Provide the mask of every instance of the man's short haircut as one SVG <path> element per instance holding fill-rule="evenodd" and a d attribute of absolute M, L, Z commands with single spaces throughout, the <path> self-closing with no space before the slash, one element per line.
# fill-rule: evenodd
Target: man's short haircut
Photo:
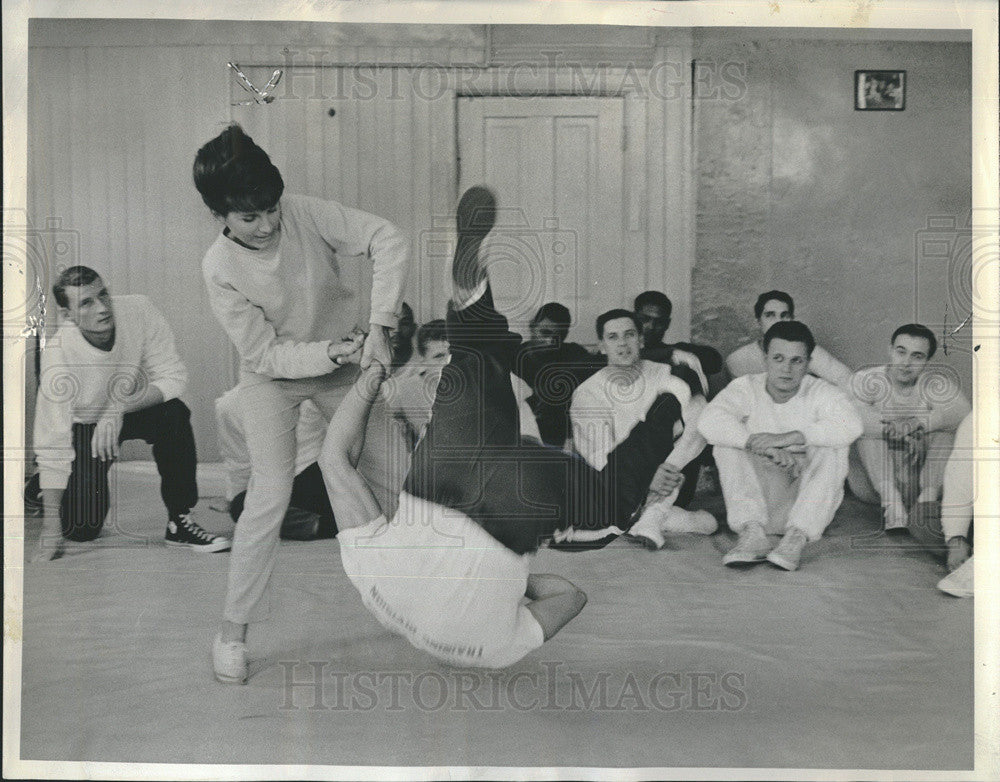
<path fill-rule="evenodd" d="M 604 328 L 607 322 L 618 319 L 627 318 L 632 321 L 637 331 L 641 333 L 641 327 L 634 312 L 624 309 L 616 308 L 599 315 L 596 321 L 596 330 L 598 339 L 603 339 Z"/>
<path fill-rule="evenodd" d="M 67 268 L 60 273 L 53 286 L 53 294 L 58 306 L 66 308 L 70 305 L 65 292 L 67 286 L 77 287 L 87 285 L 99 279 L 100 275 L 92 268 L 80 265 Z"/>
<path fill-rule="evenodd" d="M 428 344 L 432 341 L 447 341 L 446 321 L 442 319 L 436 319 L 424 324 L 419 327 L 416 337 L 417 343 L 417 349 L 421 356 L 425 356 Z"/>
<path fill-rule="evenodd" d="M 561 337 L 565 339 L 568 334 L 571 323 L 571 314 L 568 308 L 562 304 L 557 302 L 549 302 L 541 306 L 530 322 L 530 326 L 535 326 L 544 319 L 550 320 L 559 327 Z"/>
<path fill-rule="evenodd" d="M 766 356 L 770 344 L 775 339 L 781 339 L 787 341 L 804 343 L 807 349 L 807 356 L 811 357 L 815 346 L 815 340 L 809 328 L 799 321 L 791 320 L 787 321 L 778 321 L 769 328 L 763 338 L 763 348 Z"/>
<path fill-rule="evenodd" d="M 790 317 L 794 318 L 794 302 L 791 296 L 785 292 L 778 290 L 772 290 L 761 294 L 758 297 L 754 306 L 754 314 L 756 319 L 760 318 L 768 301 L 775 300 L 781 301 L 788 305 Z"/>
<path fill-rule="evenodd" d="M 643 306 L 652 305 L 663 309 L 667 318 L 671 317 L 672 311 L 672 302 L 664 293 L 654 290 L 649 290 L 641 293 L 634 299 L 634 309 L 637 313 Z"/>
<path fill-rule="evenodd" d="M 894 344 L 897 337 L 902 334 L 926 339 L 929 344 L 928 359 L 932 357 L 935 353 L 937 348 L 937 341 L 935 336 L 929 328 L 921 324 L 915 323 L 910 323 L 898 327 L 893 333 L 890 341 L 890 345 Z"/>
<path fill-rule="evenodd" d="M 232 212 L 251 212 L 264 211 L 275 206 L 283 193 L 284 185 L 280 172 L 263 149 L 254 143 L 238 124 L 232 123 L 215 138 L 208 142 L 197 152 L 193 168 L 194 183 L 207 207 L 214 213 L 225 216 Z"/>

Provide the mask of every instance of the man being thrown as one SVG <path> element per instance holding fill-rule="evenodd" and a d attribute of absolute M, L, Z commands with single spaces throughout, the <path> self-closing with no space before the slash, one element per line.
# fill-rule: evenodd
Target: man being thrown
<path fill-rule="evenodd" d="M 848 446 L 862 433 L 861 423 L 845 393 L 823 379 L 807 374 L 815 342 L 809 329 L 797 321 L 780 321 L 769 328 L 763 339 L 767 371 L 737 378 L 707 405 L 697 425 L 713 449 L 725 500 L 729 526 L 740 535 L 736 544 L 722 559 L 725 565 L 755 563 L 766 559 L 784 570 L 796 570 L 805 543 L 819 539 L 841 503 L 848 462 Z M 766 534 L 784 534 L 773 550 Z"/>
<path fill-rule="evenodd" d="M 479 258 L 479 246 L 495 221 L 496 203 L 488 189 L 477 187 L 465 192 L 458 209 L 459 238 L 453 269 L 454 301 L 448 312 L 447 333 L 452 359 L 444 368 L 431 419 L 416 449 L 395 517 L 390 522 L 354 465 L 365 418 L 383 373 L 374 365 L 365 372 L 335 414 L 320 461 L 340 530 L 342 562 L 367 607 L 384 625 L 406 637 L 415 646 L 454 665 L 493 667 L 510 665 L 554 635 L 582 609 L 587 599 L 582 591 L 558 576 L 529 574 L 529 554 L 557 531 L 565 539 L 580 531 L 593 543 L 614 538 L 643 501 L 655 468 L 668 456 L 681 407 L 672 395 L 663 395 L 598 472 L 574 455 L 522 439 L 510 374 L 522 340 L 494 308 L 486 272 Z"/>
<path fill-rule="evenodd" d="M 794 320 L 794 302 L 790 295 L 782 291 L 774 290 L 760 294 L 755 304 L 754 313 L 759 329 L 758 339 L 736 350 L 726 358 L 726 366 L 733 379 L 749 374 L 758 374 L 765 371 L 766 359 L 762 341 L 765 334 L 775 322 Z M 814 350 L 809 363 L 809 373 L 819 377 L 849 393 L 851 371 L 822 347 L 817 345 Z"/>
<path fill-rule="evenodd" d="M 955 381 L 942 372 L 928 367 L 938 342 L 930 330 L 920 324 L 906 324 L 896 329 L 890 342 L 888 364 L 859 370 L 852 379 L 851 390 L 866 431 L 856 445 L 857 459 L 852 459 L 848 487 L 862 501 L 882 503 L 885 530 L 910 528 L 919 531 L 929 523 L 924 517 L 936 514 L 941 495 L 945 465 L 954 443 L 956 429 L 971 410 L 969 402 Z"/>
<path fill-rule="evenodd" d="M 696 422 L 706 403 L 700 383 L 692 375 L 687 383 L 678 377 L 670 366 L 640 358 L 640 328 L 636 316 L 628 310 L 613 309 L 597 317 L 596 329 L 601 351 L 606 357 L 607 365 L 579 386 L 573 396 L 571 411 L 574 448 L 596 471 L 604 468 L 611 452 L 626 439 L 637 424 L 645 419 L 653 404 L 661 394 L 672 394 L 681 404 L 682 418 L 670 436 L 677 441 L 666 460 L 653 466 L 657 471 L 650 485 L 646 506 L 641 517 L 631 529 L 631 536 L 650 548 L 661 548 L 665 543 L 664 532 L 713 533 L 717 527 L 715 520 L 707 511 L 690 512 L 674 505 L 683 479 L 682 471 L 707 445 L 697 431 Z"/>
<path fill-rule="evenodd" d="M 124 440 L 141 439 L 150 443 L 161 481 L 161 496 L 168 512 L 166 543 L 204 552 L 226 551 L 230 546 L 229 539 L 209 534 L 196 524 L 191 512 L 198 500 L 195 444 L 190 422 L 190 411 L 178 397 L 185 389 L 188 374 L 175 350 L 173 336 L 165 319 L 144 295 L 110 296 L 102 278 L 90 267 L 75 266 L 62 271 L 52 289 L 62 322 L 43 352 L 34 433 L 43 516 L 42 539 L 33 560 L 56 559 L 63 551 L 63 538 L 86 542 L 99 536 L 111 503 L 107 476 Z"/>

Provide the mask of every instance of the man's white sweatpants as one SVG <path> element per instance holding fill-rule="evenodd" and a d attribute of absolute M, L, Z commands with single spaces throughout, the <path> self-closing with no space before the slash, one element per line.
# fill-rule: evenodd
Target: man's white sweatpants
<path fill-rule="evenodd" d="M 818 540 L 833 518 L 843 498 L 844 484 L 848 467 L 848 447 L 806 447 L 806 464 L 798 479 L 766 459 L 745 450 L 715 445 L 713 451 L 725 500 L 728 524 L 733 531 L 740 532 L 749 522 L 758 522 L 770 534 L 782 534 L 792 526 L 804 532 L 810 541 Z"/>
<path fill-rule="evenodd" d="M 968 536 L 973 514 L 974 488 L 973 413 L 969 413 L 956 430 L 953 450 L 944 470 L 941 524 L 945 541 L 955 536 Z"/>

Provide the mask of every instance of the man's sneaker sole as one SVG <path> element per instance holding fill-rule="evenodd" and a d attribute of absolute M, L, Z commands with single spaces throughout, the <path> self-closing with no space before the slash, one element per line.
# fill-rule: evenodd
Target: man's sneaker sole
<path fill-rule="evenodd" d="M 229 551 L 232 545 L 230 540 L 222 538 L 207 544 L 195 544 L 191 543 L 167 540 L 166 545 L 171 547 L 186 548 L 196 552 L 207 553 L 215 553 Z"/>
<path fill-rule="evenodd" d="M 219 682 L 225 684 L 236 684 L 245 685 L 248 681 L 249 675 L 242 678 L 226 676 L 217 672 L 214 672 L 215 679 Z"/>
<path fill-rule="evenodd" d="M 740 554 L 726 554 L 723 558 L 723 564 L 727 566 L 734 565 L 743 565 L 756 564 L 767 561 L 767 555 L 762 555 L 756 556 L 739 553 Z"/>
<path fill-rule="evenodd" d="M 798 564 L 792 562 L 779 554 L 772 552 L 766 556 L 766 560 L 772 564 L 786 571 L 793 571 L 798 569 Z"/>

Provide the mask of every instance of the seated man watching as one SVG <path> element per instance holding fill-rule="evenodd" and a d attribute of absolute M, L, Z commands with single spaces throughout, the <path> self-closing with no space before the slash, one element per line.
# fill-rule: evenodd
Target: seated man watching
<path fill-rule="evenodd" d="M 782 291 L 774 290 L 760 294 L 754 306 L 754 314 L 758 325 L 759 333 L 758 339 L 736 350 L 726 358 L 726 368 L 733 379 L 749 374 L 758 374 L 765 371 L 765 352 L 763 348 L 763 336 L 775 322 L 794 320 L 794 302 L 790 295 Z M 819 377 L 849 393 L 851 371 L 822 347 L 817 344 L 809 363 L 809 373 Z"/>
<path fill-rule="evenodd" d="M 842 501 L 849 446 L 862 432 L 861 423 L 845 393 L 823 379 L 807 374 L 815 340 L 808 328 L 797 321 L 779 321 L 765 333 L 766 372 L 736 378 L 702 412 L 698 425 L 704 437 L 712 444 L 726 506 L 729 527 L 739 535 L 737 543 L 722 559 L 725 565 L 753 563 L 766 560 L 785 570 L 797 570 L 804 545 L 821 537 Z M 784 534 L 773 550 L 766 534 Z"/>
<path fill-rule="evenodd" d="M 851 388 L 856 406 L 864 424 L 864 436 L 857 442 L 849 476 L 849 485 L 853 493 L 863 501 L 882 504 L 885 530 L 925 527 L 924 513 L 935 513 L 935 504 L 941 496 L 945 464 L 954 444 L 956 429 L 971 410 L 971 405 L 955 381 L 942 371 L 930 367 L 929 362 L 936 352 L 937 340 L 930 330 L 919 324 L 906 324 L 895 330 L 890 341 L 888 364 L 859 370 L 852 379 Z"/>
<path fill-rule="evenodd" d="M 709 378 L 721 372 L 723 368 L 723 362 L 720 354 L 715 349 L 708 346 L 682 342 L 683 343 L 664 344 L 663 339 L 671 323 L 672 303 L 666 295 L 659 291 L 650 290 L 639 294 L 635 299 L 633 308 L 642 331 L 642 358 L 653 361 L 675 365 L 684 364 L 698 372 L 706 395 L 710 395 Z"/>
<path fill-rule="evenodd" d="M 124 440 L 141 439 L 150 444 L 160 478 L 160 493 L 167 510 L 166 542 L 201 552 L 218 552 L 230 549 L 229 539 L 209 534 L 194 521 L 192 510 L 198 500 L 195 445 L 188 408 L 178 397 L 186 388 L 187 372 L 175 350 L 173 336 L 165 319 L 145 295 L 111 296 L 99 274 L 87 266 L 73 266 L 61 272 L 52 289 L 62 323 L 42 352 L 40 381 L 34 425 L 34 439 L 43 517 L 42 536 L 34 560 L 45 561 L 61 556 L 64 539 L 89 542 L 100 534 L 110 507 L 109 471 Z"/>
<path fill-rule="evenodd" d="M 690 372 L 686 383 L 676 373 L 681 369 L 640 358 L 640 329 L 636 316 L 628 310 L 614 309 L 597 317 L 596 330 L 607 365 L 584 382 L 573 395 L 571 410 L 574 449 L 596 470 L 603 469 L 612 450 L 625 440 L 636 425 L 646 417 L 653 404 L 661 394 L 671 394 L 681 403 L 682 417 L 673 434 L 676 444 L 666 460 L 654 466 L 657 471 L 643 515 L 632 528 L 631 535 L 649 547 L 660 548 L 665 544 L 665 532 L 692 532 L 710 535 L 717 527 L 715 520 L 705 510 L 692 513 L 675 506 L 677 494 L 684 477 L 681 471 L 702 452 L 706 443 L 697 432 L 696 421 L 706 402 L 699 382 Z"/>
<path fill-rule="evenodd" d="M 634 310 L 642 330 L 642 358 L 661 363 L 689 367 L 697 373 L 706 399 L 711 398 L 724 386 L 726 381 L 722 357 L 715 349 L 708 346 L 689 343 L 664 344 L 664 336 L 671 323 L 672 303 L 664 293 L 650 290 L 640 294 L 634 300 Z M 686 507 L 693 497 L 698 484 L 701 467 L 711 462 L 710 449 L 707 447 L 683 469 L 684 480 L 677 498 L 677 504 L 681 507 Z"/>
<path fill-rule="evenodd" d="M 549 302 L 540 308 L 529 324 L 531 339 L 523 344 L 515 371 L 529 386 L 531 393 L 527 400 L 534 414 L 542 440 L 546 444 L 561 448 L 565 446 L 570 431 L 569 411 L 573 393 L 577 387 L 605 364 L 604 358 L 589 351 L 582 345 L 566 341 L 571 323 L 571 312 L 561 303 Z"/>
<path fill-rule="evenodd" d="M 417 354 L 398 371 L 394 371 L 390 380 L 393 416 L 405 426 L 412 448 L 429 420 L 431 408 L 441 368 L 449 361 L 450 353 L 444 320 L 437 319 L 422 325 L 416 331 Z"/>

